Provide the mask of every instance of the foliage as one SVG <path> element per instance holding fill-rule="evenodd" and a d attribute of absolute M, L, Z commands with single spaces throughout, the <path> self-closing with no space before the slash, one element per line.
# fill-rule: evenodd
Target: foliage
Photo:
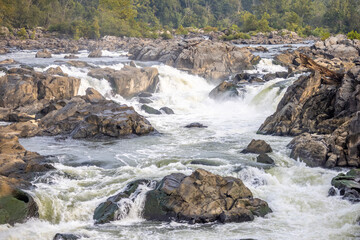
<path fill-rule="evenodd" d="M 234 34 L 224 35 L 222 36 L 222 40 L 229 41 L 237 39 L 250 39 L 251 37 L 250 35 L 245 33 L 239 32 Z"/>
<path fill-rule="evenodd" d="M 274 29 L 286 29 L 294 31 L 303 36 L 314 34 L 325 37 L 332 33 L 347 33 L 351 31 L 360 32 L 360 0 L 354 0 L 86 0 L 0 0 L 0 26 L 5 26 L 9 28 L 18 28 L 33 29 L 40 26 L 50 30 L 80 38 L 80 37 L 97 39 L 104 35 L 157 37 L 154 33 L 168 26 L 172 29 L 177 29 L 177 34 L 185 34 L 189 27 L 204 28 L 205 32 L 228 29 L 234 25 L 239 27 L 235 32 L 268 32 Z M 319 34 L 319 28 L 328 30 Z"/>
<path fill-rule="evenodd" d="M 17 34 L 20 38 L 21 39 L 27 39 L 28 37 L 28 36 L 27 32 L 25 28 L 21 28 L 17 33 Z"/>
<path fill-rule="evenodd" d="M 176 34 L 181 35 L 187 35 L 189 33 L 187 29 L 185 29 L 181 24 L 177 30 L 176 29 Z"/>
<path fill-rule="evenodd" d="M 359 33 L 356 31 L 352 31 L 348 33 L 347 36 L 348 38 L 352 40 L 356 39 L 360 40 L 360 33 Z"/>
<path fill-rule="evenodd" d="M 164 31 L 161 35 L 162 38 L 166 40 L 168 40 L 173 38 L 172 34 L 168 31 Z"/>

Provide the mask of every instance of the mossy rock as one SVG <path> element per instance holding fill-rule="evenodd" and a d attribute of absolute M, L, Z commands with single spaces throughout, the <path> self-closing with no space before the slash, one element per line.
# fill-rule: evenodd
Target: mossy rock
<path fill-rule="evenodd" d="M 13 196 L 6 196 L 0 198 L 0 224 L 13 224 L 18 222 L 22 222 L 29 217 L 35 216 L 37 215 L 32 213 L 34 212 L 29 207 L 30 204 L 28 199 L 26 203 L 26 201 L 20 200 L 18 199 Z M 37 206 L 36 209 L 37 211 Z"/>
<path fill-rule="evenodd" d="M 350 189 L 354 189 L 360 191 L 360 169 L 353 169 L 351 170 L 345 174 L 342 173 L 332 179 L 331 184 L 335 187 L 339 189 L 347 188 Z"/>

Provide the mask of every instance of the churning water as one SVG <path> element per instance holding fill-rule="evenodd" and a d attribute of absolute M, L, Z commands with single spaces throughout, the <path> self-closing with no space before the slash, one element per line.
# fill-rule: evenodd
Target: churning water
<path fill-rule="evenodd" d="M 100 141 L 60 140 L 50 137 L 38 137 L 20 140 L 26 149 L 51 156 L 57 170 L 34 180 L 36 188 L 29 192 L 39 205 L 40 217 L 14 226 L 0 225 L 0 239 L 52 239 L 56 233 L 76 233 L 88 237 L 83 239 L 241 239 L 245 238 L 264 239 L 360 239 L 360 226 L 355 224 L 360 212 L 360 204 L 352 204 L 337 197 L 327 197 L 331 179 L 339 173 L 333 170 L 306 167 L 305 164 L 289 158 L 289 150 L 285 147 L 292 138 L 256 135 L 256 131 L 264 120 L 275 111 L 277 105 L 287 88 L 298 76 L 287 79 L 275 79 L 264 84 L 247 85 L 243 97 L 220 102 L 210 99 L 207 94 L 216 86 L 203 78 L 191 75 L 168 66 L 144 63 L 158 68 L 160 75 L 158 90 L 151 98 L 153 102 L 151 106 L 158 109 L 165 106 L 170 107 L 175 111 L 175 115 L 149 115 L 141 111 L 137 99 L 125 100 L 120 96 L 112 94 L 110 84 L 105 80 L 98 80 L 87 76 L 88 69 L 71 67 L 54 60 L 64 57 L 56 54 L 53 60 L 42 60 L 35 65 L 37 71 L 45 71 L 48 67 L 56 65 L 71 76 L 81 78 L 80 94 L 84 94 L 87 87 L 93 87 L 109 99 L 131 105 L 148 119 L 160 134 L 135 138 Z M 122 190 L 128 182 L 138 179 L 149 179 L 158 180 L 166 175 L 176 172 L 190 174 L 195 168 L 202 168 L 223 176 L 229 175 L 241 178 L 255 196 L 267 201 L 273 212 L 264 218 L 256 218 L 253 222 L 226 224 L 194 224 L 147 222 L 140 217 L 144 196 L 149 186 L 142 187 L 136 200 L 128 203 L 130 214 L 123 219 L 104 225 L 95 225 L 92 216 L 96 206 L 110 196 Z M 239 153 L 253 138 L 266 140 L 275 151 L 269 155 L 276 161 L 276 167 L 264 170 L 262 165 L 255 162 L 256 155 Z M 80 60 L 87 61 L 96 66 L 120 69 L 130 61 L 120 53 L 106 52 L 106 57 L 99 60 L 87 59 L 85 53 L 80 54 Z M 261 73 L 285 71 L 282 67 L 273 65 L 271 59 L 263 59 L 252 73 Z M 26 51 L 11 54 L 19 63 L 32 64 L 35 53 Z M 204 129 L 187 129 L 183 126 L 193 122 L 200 122 L 209 127 Z"/>

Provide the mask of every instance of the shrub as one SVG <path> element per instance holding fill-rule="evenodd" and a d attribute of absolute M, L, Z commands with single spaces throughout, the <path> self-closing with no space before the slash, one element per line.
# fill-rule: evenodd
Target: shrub
<path fill-rule="evenodd" d="M 25 28 L 21 28 L 17 33 L 17 34 L 20 38 L 21 39 L 27 39 L 28 37 L 28 36 L 27 32 Z"/>
<path fill-rule="evenodd" d="M 204 32 L 206 33 L 210 32 L 214 32 L 218 31 L 218 28 L 216 27 L 207 26 L 203 28 Z"/>
<path fill-rule="evenodd" d="M 187 29 L 185 29 L 181 24 L 177 30 L 176 29 L 176 34 L 179 35 L 187 35 L 189 33 Z"/>
<path fill-rule="evenodd" d="M 32 32 L 32 33 L 30 37 L 33 41 L 36 37 L 36 33 L 35 28 Z"/>
<path fill-rule="evenodd" d="M 347 34 L 348 39 L 352 40 L 356 39 L 360 40 L 360 33 L 359 33 L 356 31 L 352 31 Z"/>
<path fill-rule="evenodd" d="M 166 40 L 171 39 L 173 38 L 172 34 L 170 32 L 166 31 L 164 31 L 161 35 L 162 38 Z"/>
<path fill-rule="evenodd" d="M 251 37 L 250 35 L 245 33 L 239 32 L 238 33 L 227 35 L 223 35 L 221 38 L 222 40 L 229 41 L 237 39 L 250 39 Z"/>

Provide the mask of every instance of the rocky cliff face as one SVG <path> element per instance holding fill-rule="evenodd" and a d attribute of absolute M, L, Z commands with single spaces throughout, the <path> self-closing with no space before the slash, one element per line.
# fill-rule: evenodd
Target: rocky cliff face
<path fill-rule="evenodd" d="M 329 39 L 324 44 L 324 50 L 319 50 L 316 44 L 312 51 L 313 60 L 299 52 L 287 53 L 279 56 L 277 60 L 290 67 L 291 70 L 311 71 L 310 75 L 302 76 L 289 88 L 272 116 L 268 117 L 257 131 L 262 134 L 268 134 L 298 136 L 289 145 L 292 150 L 291 157 L 303 159 L 309 166 L 323 166 L 328 167 L 343 166 L 359 167 L 360 163 L 359 119 L 360 111 L 360 66 L 357 60 L 359 53 L 354 42 L 349 40 Z M 336 58 L 338 51 L 334 49 L 342 48 L 345 43 L 352 51 L 352 55 L 344 55 L 343 59 Z M 339 60 L 342 64 L 343 68 L 337 68 Z M 329 41 L 334 41 L 334 45 L 329 45 Z M 306 48 L 302 52 L 308 52 L 311 50 Z M 325 62 L 324 58 L 326 53 L 328 54 Z"/>

